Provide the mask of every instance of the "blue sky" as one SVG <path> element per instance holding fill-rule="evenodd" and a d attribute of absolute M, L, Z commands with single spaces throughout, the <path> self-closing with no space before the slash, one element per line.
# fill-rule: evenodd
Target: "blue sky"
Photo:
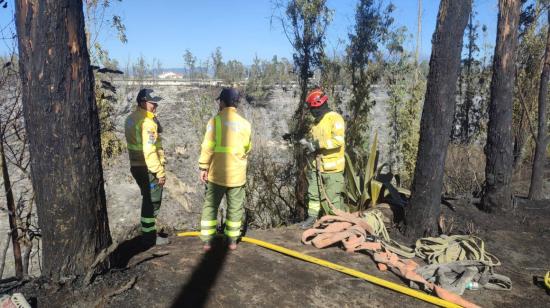
<path fill-rule="evenodd" d="M 188 49 L 200 60 L 206 59 L 215 48 L 220 46 L 225 60 L 236 59 L 249 65 L 256 54 L 261 58 L 270 59 L 274 55 L 291 59 L 292 55 L 292 48 L 277 21 L 270 22 L 273 11 L 272 0 L 159 0 L 155 1 L 135 0 L 124 0 L 119 3 L 115 0 L 110 12 L 121 16 L 126 27 L 128 41 L 125 45 L 117 41 L 116 31 L 109 31 L 100 38 L 102 44 L 121 65 L 134 60 L 142 54 L 148 61 L 158 58 L 164 67 L 183 67 L 183 52 Z M 328 0 L 328 6 L 335 11 L 333 21 L 329 26 L 327 38 L 327 50 L 341 49 L 345 46 L 338 42 L 344 40 L 347 44 L 347 34 L 352 28 L 354 21 L 354 10 L 358 0 Z M 422 58 L 429 58 L 431 47 L 431 39 L 435 26 L 439 1 L 435 0 L 423 0 Z M 397 9 L 394 14 L 396 26 L 406 26 L 411 33 L 416 33 L 417 0 L 392 0 Z M 496 29 L 497 0 L 475 0 L 475 7 L 478 12 L 477 19 L 488 26 L 489 34 L 489 41 L 493 46 Z M 4 28 L 12 21 L 14 7 L 13 0 L 9 0 L 7 9 L 0 9 L 0 29 Z M 6 42 L 0 43 L 0 54 L 7 54 Z M 1 36 L 6 37 L 10 32 L 9 27 L 2 31 Z M 412 38 L 407 47 L 414 48 L 414 42 Z"/>

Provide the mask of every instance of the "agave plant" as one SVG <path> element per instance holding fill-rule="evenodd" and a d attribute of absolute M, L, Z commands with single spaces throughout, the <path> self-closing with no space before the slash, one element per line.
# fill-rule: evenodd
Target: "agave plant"
<path fill-rule="evenodd" d="M 355 166 L 348 154 L 345 155 L 346 163 L 345 173 L 346 183 L 346 189 L 345 193 L 347 197 L 349 207 L 354 211 L 362 210 L 368 207 L 375 207 L 379 202 L 383 200 L 390 203 L 402 206 L 406 204 L 405 199 L 410 196 L 410 192 L 404 188 L 396 187 L 392 184 L 393 180 L 399 185 L 399 179 L 391 173 L 381 173 L 386 164 L 382 165 L 378 169 L 377 132 L 376 132 L 370 149 L 367 163 L 364 170 L 356 170 Z"/>

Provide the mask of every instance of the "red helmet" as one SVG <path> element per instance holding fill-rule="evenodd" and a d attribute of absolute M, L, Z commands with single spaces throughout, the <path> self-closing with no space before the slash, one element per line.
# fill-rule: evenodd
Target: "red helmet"
<path fill-rule="evenodd" d="M 324 94 L 324 93 L 321 89 L 317 88 L 309 92 L 306 98 L 306 102 L 310 108 L 315 108 L 319 107 L 324 104 L 328 100 L 328 96 Z"/>

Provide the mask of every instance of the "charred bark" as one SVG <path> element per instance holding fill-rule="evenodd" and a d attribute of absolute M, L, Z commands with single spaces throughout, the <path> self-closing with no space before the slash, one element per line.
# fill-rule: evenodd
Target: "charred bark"
<path fill-rule="evenodd" d="M 550 75 L 550 29 L 547 29 L 547 40 L 544 58 L 543 69 L 541 74 L 538 98 L 538 127 L 535 154 L 532 167 L 531 182 L 528 196 L 530 200 L 539 200 L 543 198 L 544 169 L 546 160 L 546 150 L 548 142 L 547 115 L 548 84 Z M 548 12 L 548 21 L 550 25 L 550 9 Z"/>
<path fill-rule="evenodd" d="M 18 39 L 25 125 L 28 135 L 31 164 L 31 173 L 43 243 L 43 276 L 54 280 L 81 275 L 87 271 L 98 253 L 111 243 L 111 239 L 108 224 L 101 158 L 99 119 L 94 93 L 94 81 L 85 36 L 82 0 L 17 0 L 16 5 L 16 23 Z"/>
<path fill-rule="evenodd" d="M 493 75 L 491 83 L 491 94 L 489 106 L 489 119 L 487 137 L 487 143 L 485 147 L 486 161 L 485 175 L 486 181 L 481 202 L 483 209 L 489 212 L 510 210 L 512 206 L 511 179 L 512 177 L 513 153 L 512 122 L 516 51 L 518 42 L 517 34 L 520 14 L 520 0 L 499 0 L 499 10 L 497 36 L 493 64 Z"/>
<path fill-rule="evenodd" d="M 451 128 L 456 101 L 455 96 L 457 83 L 460 67 L 461 54 L 464 30 L 467 24 L 472 5 L 470 0 L 441 0 L 436 29 L 432 39 L 433 44 L 427 85 L 426 96 L 421 121 L 420 136 L 416 167 L 412 187 L 412 194 L 409 207 L 406 213 L 407 234 L 417 236 L 432 235 L 438 233 L 437 224 L 440 213 L 440 206 L 444 169 L 447 147 L 450 140 Z"/>

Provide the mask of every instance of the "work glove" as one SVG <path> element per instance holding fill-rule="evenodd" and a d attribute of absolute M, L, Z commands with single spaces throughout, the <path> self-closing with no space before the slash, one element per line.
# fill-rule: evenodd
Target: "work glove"
<path fill-rule="evenodd" d="M 313 153 L 319 149 L 319 147 L 318 142 L 314 141 L 310 141 L 306 139 L 302 138 L 304 139 L 299 140 L 299 142 L 308 154 Z"/>

